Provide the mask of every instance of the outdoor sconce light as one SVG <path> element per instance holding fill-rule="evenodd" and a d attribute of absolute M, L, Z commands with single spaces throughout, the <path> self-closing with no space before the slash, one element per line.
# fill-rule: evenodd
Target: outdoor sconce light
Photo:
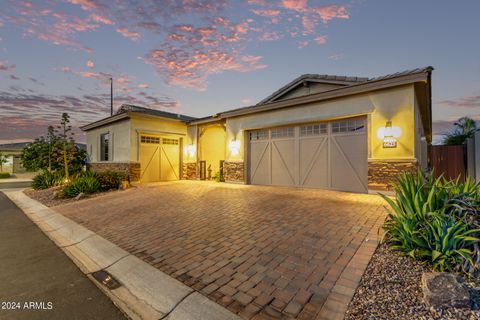
<path fill-rule="evenodd" d="M 193 157 L 195 154 L 196 150 L 196 146 L 193 144 L 191 144 L 186 147 L 186 153 L 191 157 Z"/>
<path fill-rule="evenodd" d="M 397 138 L 401 137 L 402 132 L 401 128 L 396 126 L 392 126 L 392 121 L 388 120 L 390 121 L 387 121 L 385 127 L 380 127 L 377 131 L 377 137 L 381 140 L 383 140 L 383 148 L 396 148 L 397 146 Z"/>
<path fill-rule="evenodd" d="M 240 148 L 240 141 L 238 140 L 233 140 L 229 142 L 229 149 L 231 153 L 233 156 L 237 156 L 239 154 Z"/>

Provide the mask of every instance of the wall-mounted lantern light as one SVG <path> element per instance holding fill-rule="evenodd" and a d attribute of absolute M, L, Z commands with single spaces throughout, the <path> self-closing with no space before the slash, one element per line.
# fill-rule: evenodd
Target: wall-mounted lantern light
<path fill-rule="evenodd" d="M 397 146 L 397 139 L 401 136 L 402 132 L 401 128 L 396 126 L 392 126 L 392 121 L 388 120 L 390 121 L 387 121 L 385 127 L 382 127 L 378 128 L 377 133 L 377 137 L 381 140 L 383 140 L 383 148 L 396 148 Z"/>
<path fill-rule="evenodd" d="M 232 156 L 237 156 L 239 154 L 240 148 L 240 141 L 238 140 L 231 140 L 229 143 L 229 149 Z"/>
<path fill-rule="evenodd" d="M 191 144 L 187 146 L 186 147 L 186 153 L 187 153 L 189 157 L 193 157 L 194 156 L 196 151 L 196 147 L 195 144 Z"/>

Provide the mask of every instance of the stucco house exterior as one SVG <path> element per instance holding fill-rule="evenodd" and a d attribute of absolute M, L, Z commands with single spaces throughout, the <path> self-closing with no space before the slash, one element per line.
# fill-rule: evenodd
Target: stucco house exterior
<path fill-rule="evenodd" d="M 223 173 L 226 182 L 234 183 L 332 189 L 345 191 L 362 192 L 387 188 L 391 180 L 401 171 L 428 167 L 428 150 L 432 137 L 431 80 L 432 67 L 426 67 L 375 78 L 369 78 L 308 74 L 300 76 L 255 105 L 227 111 L 203 118 L 197 118 L 124 104 L 115 115 L 81 127 L 86 133 L 89 165 L 94 171 L 121 170 L 130 174 L 131 180 L 143 182 L 186 179 L 209 179 L 219 172 Z"/>

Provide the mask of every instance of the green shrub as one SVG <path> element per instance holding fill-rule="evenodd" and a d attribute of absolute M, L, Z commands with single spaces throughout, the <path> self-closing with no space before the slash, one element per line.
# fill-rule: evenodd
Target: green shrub
<path fill-rule="evenodd" d="M 99 181 L 95 177 L 91 176 L 86 176 L 84 177 L 79 177 L 75 179 L 67 185 L 62 189 L 62 195 L 67 198 L 72 198 L 76 196 L 81 193 L 88 194 L 97 192 L 101 190 L 101 185 Z"/>
<path fill-rule="evenodd" d="M 385 231 L 385 239 L 393 249 L 402 251 L 417 259 L 430 263 L 436 271 L 463 271 L 467 273 L 474 273 L 478 267 L 477 260 L 480 256 L 478 238 L 480 221 L 478 214 L 480 207 L 479 197 L 480 191 L 479 184 L 468 179 L 463 183 L 456 181 L 448 181 L 442 177 L 435 179 L 432 172 L 424 176 L 420 171 L 416 174 L 406 173 L 400 176 L 394 188 L 396 194 L 394 199 L 381 195 L 390 206 L 391 210 L 383 227 Z"/>
<path fill-rule="evenodd" d="M 224 177 L 223 172 L 217 171 L 214 176 L 213 179 L 218 182 L 225 182 L 225 181 Z"/>
<path fill-rule="evenodd" d="M 100 173 L 96 173 L 96 177 L 100 183 L 101 187 L 101 190 L 106 191 L 113 189 L 118 189 L 123 181 L 128 180 L 128 176 L 124 173 L 122 172 L 108 171 L 106 172 Z"/>
<path fill-rule="evenodd" d="M 33 189 L 45 189 L 60 185 L 63 183 L 64 178 L 61 172 L 54 172 L 44 171 L 32 178 L 32 185 L 31 185 Z"/>
<path fill-rule="evenodd" d="M 0 179 L 3 179 L 10 178 L 10 173 L 2 172 L 0 174 Z"/>

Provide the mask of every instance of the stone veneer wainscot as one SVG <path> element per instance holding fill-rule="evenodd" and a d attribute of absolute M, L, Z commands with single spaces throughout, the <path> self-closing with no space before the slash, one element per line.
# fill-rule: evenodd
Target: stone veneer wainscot
<path fill-rule="evenodd" d="M 183 163 L 183 177 L 181 177 L 185 180 L 195 180 L 197 179 L 196 170 L 196 163 L 194 162 L 190 162 L 192 163 Z"/>
<path fill-rule="evenodd" d="M 368 185 L 369 189 L 376 190 L 392 190 L 392 182 L 396 182 L 395 181 L 398 175 L 407 172 L 414 172 L 418 169 L 419 163 L 415 160 L 376 160 L 368 162 Z"/>
<path fill-rule="evenodd" d="M 224 171 L 224 177 L 226 182 L 243 183 L 245 183 L 245 171 L 244 162 L 234 162 L 226 161 L 225 160 L 223 169 Z"/>
<path fill-rule="evenodd" d="M 141 169 L 140 163 L 136 162 L 126 162 L 122 163 L 116 162 L 95 162 L 88 164 L 88 168 L 96 172 L 104 172 L 109 171 L 122 172 L 128 175 L 131 181 L 140 181 Z"/>

